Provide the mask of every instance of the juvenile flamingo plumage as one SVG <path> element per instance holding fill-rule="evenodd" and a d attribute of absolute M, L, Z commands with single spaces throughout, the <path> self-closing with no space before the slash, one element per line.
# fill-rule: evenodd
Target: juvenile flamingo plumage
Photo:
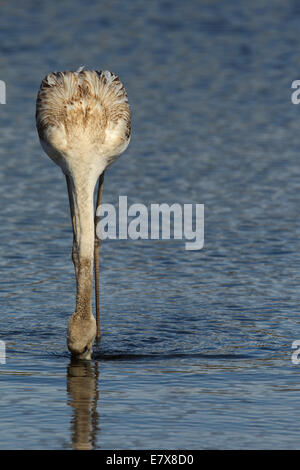
<path fill-rule="evenodd" d="M 93 197 L 96 184 L 98 180 L 97 207 L 101 202 L 104 173 L 108 166 L 112 164 L 128 146 L 130 138 L 130 111 L 126 91 L 119 78 L 108 71 L 86 71 L 82 67 L 75 72 L 56 72 L 48 75 L 43 79 L 37 96 L 36 113 L 36 123 L 41 145 L 50 158 L 61 168 L 66 178 L 70 207 L 73 232 L 73 244 L 72 255 L 76 278 L 76 304 L 75 311 L 68 321 L 67 345 L 72 355 L 84 359 L 90 359 L 95 336 L 100 337 L 99 302 L 99 259 L 100 241 L 95 233 L 95 213 Z M 96 322 L 92 312 L 93 266 L 95 266 Z"/>

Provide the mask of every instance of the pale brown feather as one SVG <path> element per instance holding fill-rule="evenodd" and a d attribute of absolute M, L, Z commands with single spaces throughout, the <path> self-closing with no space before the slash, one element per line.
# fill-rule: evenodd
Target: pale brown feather
<path fill-rule="evenodd" d="M 80 70 L 76 72 L 58 72 L 47 75 L 42 82 L 37 96 L 36 113 L 37 130 L 41 139 L 59 151 L 66 150 L 63 146 L 67 148 L 74 145 L 74 140 L 78 146 L 78 139 L 82 138 L 91 146 L 95 145 L 98 149 L 100 145 L 109 153 L 113 153 L 113 147 L 119 148 L 129 140 L 131 130 L 129 105 L 125 89 L 118 76 L 106 71 L 98 71 Z M 56 131 L 60 132 L 58 140 Z"/>

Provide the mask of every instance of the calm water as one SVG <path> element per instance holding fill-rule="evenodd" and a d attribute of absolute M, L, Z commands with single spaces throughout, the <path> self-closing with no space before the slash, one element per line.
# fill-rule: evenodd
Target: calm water
<path fill-rule="evenodd" d="M 300 10 L 297 0 L 205 1 L 63 1 L 59 3 L 31 1 L 1 2 L 0 29 L 0 77 L 7 85 L 7 105 L 0 105 L 0 232 L 1 298 L 0 339 L 6 342 L 6 364 L 0 364 L 0 449 L 59 449 L 82 448 L 107 449 L 207 449 L 300 448 L 300 367 L 291 362 L 292 342 L 300 338 L 299 303 L 300 299 L 299 144 L 300 107 L 291 103 L 291 81 L 300 78 L 299 22 Z M 104 186 L 104 202 L 116 204 L 120 195 L 128 195 L 128 203 L 205 203 L 205 249 L 186 252 L 183 241 L 105 241 L 102 246 L 101 301 L 103 336 L 91 363 L 71 363 L 65 340 L 67 320 L 74 310 L 75 286 L 71 252 L 72 237 L 65 180 L 59 169 L 41 151 L 35 128 L 35 97 L 42 77 L 49 71 L 75 69 L 80 65 L 119 73 L 127 89 L 133 113 L 133 136 L 128 150 L 107 173 Z"/>

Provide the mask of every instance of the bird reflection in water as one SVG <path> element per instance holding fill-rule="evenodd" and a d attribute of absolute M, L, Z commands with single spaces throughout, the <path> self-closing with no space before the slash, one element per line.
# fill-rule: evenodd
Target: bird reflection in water
<path fill-rule="evenodd" d="M 98 362 L 90 363 L 90 361 L 83 361 L 72 359 L 69 364 L 67 370 L 67 381 L 68 403 L 73 409 L 73 414 L 71 422 L 72 436 L 72 448 L 79 450 L 90 450 L 95 448 L 96 444 L 96 439 L 98 428 L 98 422 L 99 416 L 97 410 L 98 394 Z"/>

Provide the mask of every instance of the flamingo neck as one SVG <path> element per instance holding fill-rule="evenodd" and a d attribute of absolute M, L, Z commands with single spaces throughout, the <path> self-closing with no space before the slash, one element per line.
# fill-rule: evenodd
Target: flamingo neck
<path fill-rule="evenodd" d="M 93 276 L 94 246 L 94 210 L 93 197 L 95 182 L 89 180 L 83 174 L 78 177 L 72 177 L 72 188 L 74 204 L 75 223 L 76 233 L 77 263 L 77 290 L 75 316 L 83 318 L 87 318 L 92 316 L 92 302 Z"/>

